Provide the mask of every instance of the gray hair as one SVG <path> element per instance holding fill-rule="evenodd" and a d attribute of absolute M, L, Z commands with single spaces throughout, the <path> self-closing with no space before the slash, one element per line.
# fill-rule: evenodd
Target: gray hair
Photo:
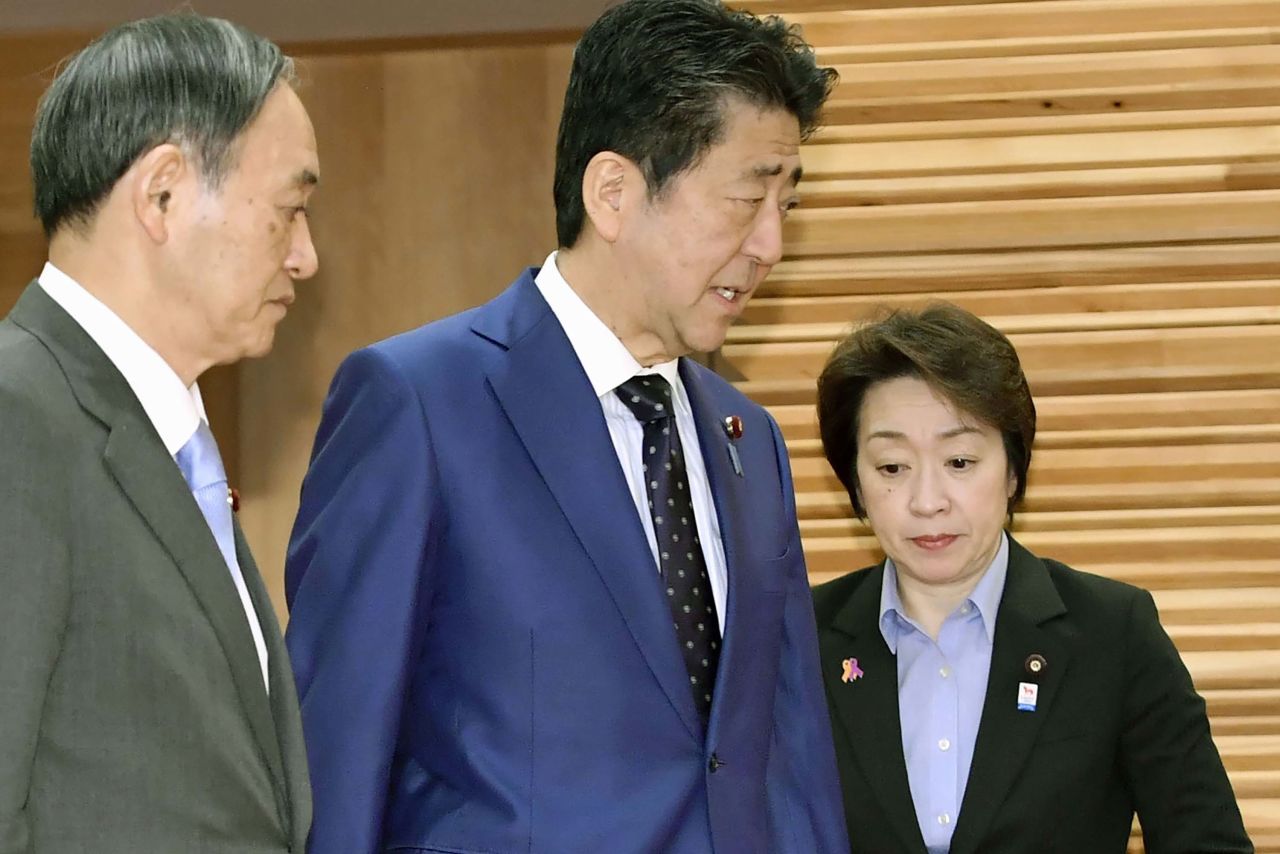
<path fill-rule="evenodd" d="M 295 83 L 293 63 L 274 43 L 229 21 L 182 12 L 130 22 L 111 29 L 68 61 L 43 96 L 37 110 L 30 151 L 35 211 L 48 237 L 65 225 L 86 226 L 116 183 L 140 156 L 166 141 L 178 144 L 193 156 L 206 187 L 216 188 L 234 164 L 234 143 L 279 82 Z"/>

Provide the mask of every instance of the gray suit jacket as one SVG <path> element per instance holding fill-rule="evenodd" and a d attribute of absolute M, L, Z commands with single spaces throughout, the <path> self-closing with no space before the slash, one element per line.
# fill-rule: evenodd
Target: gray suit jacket
<path fill-rule="evenodd" d="M 211 533 L 176 465 L 122 376 L 82 329 L 34 283 L 0 326 L 0 854 L 260 854 L 303 850 L 312 812 L 294 683 L 271 603 L 238 527 L 239 560 L 269 647 L 271 691 L 268 695 L 242 605 Z"/>

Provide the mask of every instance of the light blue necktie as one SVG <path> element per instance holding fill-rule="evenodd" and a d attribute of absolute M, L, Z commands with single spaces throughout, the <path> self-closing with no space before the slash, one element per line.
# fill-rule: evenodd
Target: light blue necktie
<path fill-rule="evenodd" d="M 213 435 L 206 421 L 200 420 L 196 431 L 176 455 L 176 461 L 212 532 L 225 561 L 233 576 L 239 579 L 241 575 L 236 555 L 233 524 L 226 473 Z"/>
<path fill-rule="evenodd" d="M 194 434 L 176 454 L 175 459 L 213 535 L 230 573 L 242 603 L 263 671 L 264 682 L 270 684 L 267 672 L 265 642 L 236 554 L 233 520 L 226 473 L 213 435 L 207 423 L 201 418 Z"/>

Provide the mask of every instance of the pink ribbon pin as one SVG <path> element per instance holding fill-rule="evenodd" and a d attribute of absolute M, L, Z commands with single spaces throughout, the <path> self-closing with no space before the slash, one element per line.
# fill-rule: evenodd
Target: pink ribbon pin
<path fill-rule="evenodd" d="M 849 683 L 863 677 L 864 675 L 863 671 L 859 666 L 856 658 L 847 658 L 842 663 L 842 682 Z"/>

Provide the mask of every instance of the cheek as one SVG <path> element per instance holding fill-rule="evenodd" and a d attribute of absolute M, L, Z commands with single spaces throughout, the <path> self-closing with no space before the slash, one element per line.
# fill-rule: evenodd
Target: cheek
<path fill-rule="evenodd" d="M 869 521 L 877 525 L 889 522 L 893 518 L 895 501 L 897 495 L 896 486 L 866 476 L 860 473 L 860 488 L 859 492 L 862 504 L 867 514 Z"/>

